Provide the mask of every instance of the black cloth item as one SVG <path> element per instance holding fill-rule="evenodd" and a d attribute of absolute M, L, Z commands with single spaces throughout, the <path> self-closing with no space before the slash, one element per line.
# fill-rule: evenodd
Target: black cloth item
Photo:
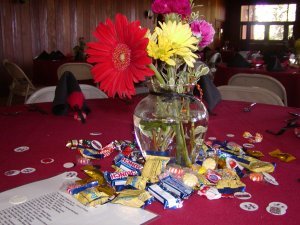
<path fill-rule="evenodd" d="M 282 71 L 284 70 L 282 66 L 281 65 L 279 58 L 276 56 L 272 56 L 268 58 L 266 64 L 267 62 L 267 67 L 265 68 L 269 71 L 276 72 Z"/>
<path fill-rule="evenodd" d="M 72 73 L 68 71 L 65 71 L 61 77 L 55 90 L 55 95 L 52 106 L 52 113 L 56 115 L 63 115 L 67 113 L 70 106 L 68 103 L 68 97 L 74 92 L 82 92 L 80 87 L 76 79 Z M 90 113 L 90 110 L 85 101 L 84 101 L 82 105 L 81 111 L 86 113 L 86 114 Z"/>
<path fill-rule="evenodd" d="M 232 67 L 247 68 L 251 67 L 251 65 L 241 54 L 237 53 L 234 56 L 227 65 L 228 67 Z"/>
<path fill-rule="evenodd" d="M 208 73 L 207 75 L 200 76 L 200 80 L 198 82 L 203 93 L 203 99 L 206 104 L 207 109 L 209 113 L 212 113 L 215 107 L 221 100 L 221 95 L 219 91 L 211 79 Z M 195 90 L 194 93 L 197 92 L 197 90 Z"/>

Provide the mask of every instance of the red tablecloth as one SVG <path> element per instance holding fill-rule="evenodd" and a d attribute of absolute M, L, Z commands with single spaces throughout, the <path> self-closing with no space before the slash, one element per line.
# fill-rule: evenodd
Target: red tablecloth
<path fill-rule="evenodd" d="M 300 107 L 300 70 L 298 69 L 289 69 L 285 71 L 277 72 L 270 72 L 263 68 L 259 69 L 253 68 L 236 68 L 228 67 L 224 64 L 219 64 L 216 71 L 214 79 L 214 82 L 216 86 L 226 85 L 228 84 L 228 80 L 234 75 L 238 73 L 248 73 L 265 74 L 270 76 L 280 81 L 285 88 L 287 93 L 288 105 L 289 106 L 296 107 Z"/>
<path fill-rule="evenodd" d="M 300 175 L 300 139 L 295 136 L 292 129 L 280 136 L 274 136 L 266 133 L 265 129 L 277 130 L 285 124 L 285 120 L 290 118 L 289 111 L 300 111 L 300 109 L 259 104 L 255 106 L 252 112 L 243 112 L 242 108 L 248 103 L 228 101 L 222 101 L 215 109 L 216 115 L 210 116 L 207 137 L 214 136 L 221 140 L 233 141 L 242 144 L 247 141 L 241 136 L 245 130 L 253 133 L 258 132 L 264 135 L 262 143 L 256 144 L 256 149 L 262 151 L 265 155 L 263 160 L 277 163 L 276 169 L 273 175 L 281 185 L 276 186 L 266 183 L 256 183 L 247 178 L 243 178 L 243 182 L 247 185 L 246 191 L 252 194 L 250 201 L 259 205 L 259 210 L 252 212 L 243 211 L 239 206 L 242 200 L 230 199 L 209 200 L 194 193 L 189 199 L 184 201 L 182 208 L 175 210 L 164 210 L 160 202 L 155 202 L 145 208 L 158 214 L 158 218 L 148 224 L 196 224 L 233 225 L 237 224 L 250 225 L 287 224 L 285 225 L 299 224 L 300 218 L 299 210 L 300 206 L 299 183 Z M 0 108 L 0 116 L 1 132 L 0 136 L 1 146 L 0 169 L 0 192 L 4 191 L 9 189 L 35 181 L 51 177 L 67 170 L 74 170 L 78 172 L 80 177 L 85 177 L 80 171 L 80 165 L 70 169 L 64 169 L 63 164 L 67 162 L 75 162 L 75 157 L 77 153 L 64 147 L 69 139 L 98 139 L 104 146 L 114 140 L 133 140 L 133 128 L 132 115 L 136 104 L 140 98 L 135 98 L 131 104 L 115 99 L 89 100 L 87 103 L 92 111 L 88 116 L 86 124 L 82 124 L 74 120 L 71 115 L 67 116 L 54 116 L 50 112 L 51 104 L 47 103 L 38 105 L 50 113 L 45 115 L 38 112 L 29 112 L 25 106 L 17 106 L 9 108 Z M 269 203 L 274 201 L 282 202 L 288 205 L 287 213 L 282 216 L 274 216 L 265 211 Z M 268 152 L 278 149 L 291 153 L 298 159 L 289 163 L 282 162 L 269 156 Z M 9 177 L 4 175 L 5 170 L 20 170 L 27 167 L 34 167 L 36 172 L 28 174 L 21 174 Z M 103 170 L 111 170 L 113 156 L 98 161 Z M 30 150 L 20 153 L 15 152 L 14 147 L 29 146 Z M 54 162 L 50 164 L 43 164 L 39 161 L 45 158 L 54 158 Z M 91 136 L 90 132 L 102 132 L 101 136 Z M 21 111 L 16 115 L 7 115 L 7 112 L 14 112 Z M 234 134 L 234 137 L 226 137 L 228 133 Z"/>

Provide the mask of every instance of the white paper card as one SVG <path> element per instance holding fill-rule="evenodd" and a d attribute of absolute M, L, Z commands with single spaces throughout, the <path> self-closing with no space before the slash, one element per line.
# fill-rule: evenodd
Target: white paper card
<path fill-rule="evenodd" d="M 156 214 L 150 212 L 142 209 L 123 206 L 109 203 L 95 207 L 85 207 L 69 195 L 58 190 L 66 179 L 70 180 L 70 171 L 45 180 L 36 182 L 19 187 L 0 193 L 0 224 L 6 225 L 11 224 L 25 224 L 38 225 L 43 224 L 47 225 L 54 224 L 66 225 L 73 224 L 91 225 L 98 224 L 104 225 L 125 224 L 141 224 L 156 217 Z M 24 197 L 28 198 L 26 202 L 19 204 L 12 204 L 10 199 L 24 199 Z M 71 179 L 78 179 L 76 176 Z"/>

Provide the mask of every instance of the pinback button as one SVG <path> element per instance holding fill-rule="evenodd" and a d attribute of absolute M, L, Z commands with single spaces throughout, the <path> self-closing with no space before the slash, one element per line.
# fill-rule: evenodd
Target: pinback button
<path fill-rule="evenodd" d="M 246 211 L 254 211 L 258 210 L 259 206 L 257 204 L 250 202 L 244 202 L 240 204 L 240 208 Z"/>
<path fill-rule="evenodd" d="M 22 146 L 15 148 L 14 151 L 17 152 L 23 152 L 29 150 L 29 147 L 27 146 Z"/>
<path fill-rule="evenodd" d="M 230 137 L 234 137 L 236 135 L 232 134 L 228 134 L 225 136 Z"/>
<path fill-rule="evenodd" d="M 273 215 L 282 215 L 286 214 L 286 210 L 281 208 L 282 207 L 276 206 L 272 206 L 268 205 L 270 206 L 266 207 L 266 211 Z"/>
<path fill-rule="evenodd" d="M 15 196 L 14 196 L 9 199 L 9 203 L 14 204 L 19 204 L 23 203 L 27 201 L 27 197 L 25 196 L 21 196 L 17 195 Z"/>
<path fill-rule="evenodd" d="M 37 170 L 35 168 L 27 167 L 29 168 L 25 168 L 21 170 L 21 173 L 25 173 L 26 174 L 35 172 Z"/>
<path fill-rule="evenodd" d="M 64 164 L 63 167 L 66 168 L 71 168 L 75 166 L 75 164 L 71 162 L 68 162 Z"/>
<path fill-rule="evenodd" d="M 11 170 L 4 172 L 4 175 L 9 176 L 14 176 L 19 174 L 20 172 L 20 170 Z"/>
<path fill-rule="evenodd" d="M 287 210 L 288 206 L 284 203 L 280 202 L 273 202 L 269 203 L 269 206 L 274 206 L 279 207 L 285 210 Z"/>
<path fill-rule="evenodd" d="M 235 192 L 234 195 L 234 197 L 238 199 L 245 200 L 250 199 L 252 197 L 250 193 L 246 192 Z"/>
<path fill-rule="evenodd" d="M 100 132 L 91 132 L 90 135 L 93 136 L 97 136 L 103 134 Z"/>
<path fill-rule="evenodd" d="M 208 140 L 212 140 L 210 141 L 216 140 L 216 137 L 208 137 Z"/>
<path fill-rule="evenodd" d="M 41 163 L 45 164 L 49 164 L 54 162 L 54 159 L 50 158 L 45 158 L 41 160 Z"/>
<path fill-rule="evenodd" d="M 262 172 L 264 176 L 264 180 L 269 183 L 278 186 L 276 185 L 280 185 L 279 184 L 273 176 L 268 173 L 264 172 Z"/>

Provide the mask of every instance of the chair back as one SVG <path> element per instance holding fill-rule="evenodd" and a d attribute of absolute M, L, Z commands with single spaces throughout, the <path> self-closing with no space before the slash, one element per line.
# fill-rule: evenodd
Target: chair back
<path fill-rule="evenodd" d="M 75 76 L 76 80 L 86 80 L 93 79 L 93 77 L 91 73 L 91 70 L 93 66 L 91 64 L 82 62 L 74 62 L 70 63 L 65 63 L 59 66 L 58 70 L 57 68 L 57 72 L 58 80 L 59 80 L 61 76 L 62 76 L 64 72 L 69 71 Z"/>
<path fill-rule="evenodd" d="M 12 82 L 10 86 L 10 93 L 8 99 L 7 105 L 11 105 L 12 100 L 14 95 L 24 96 L 26 101 L 28 96 L 33 93 L 36 89 L 36 88 L 32 83 L 23 70 L 16 64 L 6 59 L 3 60 L 3 65 L 6 70 L 11 77 L 12 78 Z"/>
<path fill-rule="evenodd" d="M 252 102 L 268 104 L 275 105 L 284 106 L 284 105 L 281 99 L 274 93 L 266 89 L 258 87 L 232 86 L 234 85 L 225 85 L 223 86 L 219 86 L 217 87 L 221 94 L 222 99 L 225 100 L 241 101 L 248 102 Z"/>
<path fill-rule="evenodd" d="M 25 104 L 30 104 L 46 102 L 53 102 L 55 95 L 56 86 L 49 86 L 40 89 L 33 93 L 27 100 Z M 80 84 L 80 87 L 84 96 L 85 96 L 85 99 L 95 99 L 108 98 L 108 96 L 103 92 L 94 86 L 90 85 L 82 84 Z"/>
<path fill-rule="evenodd" d="M 259 87 L 267 89 L 271 91 L 280 97 L 285 106 L 287 106 L 287 96 L 285 88 L 278 80 L 270 76 L 261 74 L 256 74 L 238 73 L 231 77 L 228 82 L 228 85 L 240 86 Z"/>

